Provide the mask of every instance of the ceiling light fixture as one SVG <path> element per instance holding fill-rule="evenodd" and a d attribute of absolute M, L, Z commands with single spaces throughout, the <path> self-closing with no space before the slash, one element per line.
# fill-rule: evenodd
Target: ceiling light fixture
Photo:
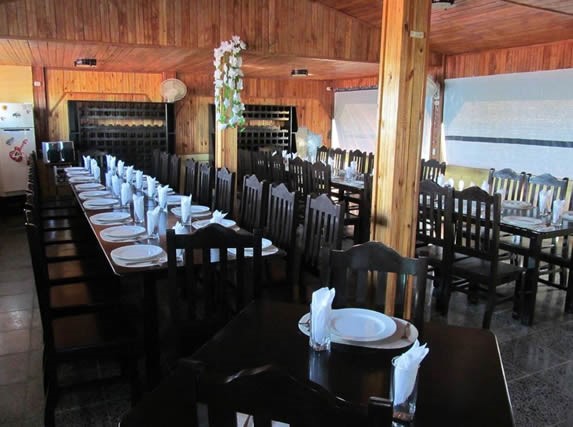
<path fill-rule="evenodd" d="M 449 8 L 453 6 L 455 0 L 432 0 L 432 9 L 437 10 L 444 10 Z"/>
<path fill-rule="evenodd" d="M 74 66 L 77 67 L 89 68 L 93 68 L 97 66 L 97 60 L 94 58 L 79 58 L 74 61 Z"/>
<path fill-rule="evenodd" d="M 308 77 L 309 74 L 307 69 L 293 69 L 291 72 L 291 77 Z"/>

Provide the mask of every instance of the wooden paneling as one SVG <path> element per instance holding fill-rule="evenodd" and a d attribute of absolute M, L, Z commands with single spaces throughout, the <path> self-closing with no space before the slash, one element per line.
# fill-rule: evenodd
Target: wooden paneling
<path fill-rule="evenodd" d="M 503 0 L 509 3 L 531 7 L 540 10 L 544 11 L 548 11 L 566 14 L 573 15 L 573 3 L 569 0 Z"/>
<path fill-rule="evenodd" d="M 47 108 L 48 114 L 48 133 L 50 140 L 67 140 L 69 133 L 67 107 L 67 100 L 98 100 L 121 101 L 162 101 L 159 91 L 159 86 L 162 79 L 162 74 L 127 73 L 57 70 L 46 70 L 45 75 Z"/>
<path fill-rule="evenodd" d="M 530 46 L 526 47 L 494 50 L 471 54 L 452 55 L 446 57 L 446 78 L 456 78 L 499 74 L 573 68 L 573 40 L 555 43 Z"/>

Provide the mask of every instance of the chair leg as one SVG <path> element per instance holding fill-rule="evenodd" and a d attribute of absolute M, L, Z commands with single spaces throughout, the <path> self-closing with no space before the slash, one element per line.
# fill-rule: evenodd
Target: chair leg
<path fill-rule="evenodd" d="M 56 366 L 48 362 L 45 370 L 49 372 L 45 376 L 45 381 L 47 381 L 46 393 L 44 413 L 44 423 L 45 427 L 55 427 L 55 409 L 57 401 L 58 390 L 57 389 L 57 371 Z"/>
<path fill-rule="evenodd" d="M 490 329 L 491 320 L 496 302 L 496 286 L 490 283 L 488 293 L 488 300 L 486 305 L 486 309 L 484 315 L 482 326 L 483 329 Z"/>
<path fill-rule="evenodd" d="M 565 307 L 564 309 L 565 313 L 573 313 L 573 275 L 571 270 L 571 266 L 566 270 L 568 270 L 567 275 L 568 275 L 566 295 L 565 302 Z M 572 258 L 572 262 L 573 260 L 573 255 Z"/>

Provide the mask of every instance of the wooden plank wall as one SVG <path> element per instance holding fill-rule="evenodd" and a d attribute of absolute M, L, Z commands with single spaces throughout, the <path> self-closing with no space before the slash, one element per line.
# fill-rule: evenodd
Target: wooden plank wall
<path fill-rule="evenodd" d="M 202 49 L 211 49 L 238 33 L 247 43 L 252 52 L 334 58 L 361 61 L 375 61 L 379 53 L 379 29 L 319 3 L 306 0 L 75 0 L 19 0 L 0 3 L 0 38 L 13 38 L 163 46 L 178 46 Z"/>
<path fill-rule="evenodd" d="M 573 39 L 560 42 L 527 46 L 523 47 L 493 50 L 468 54 L 446 56 L 446 78 L 456 78 L 511 73 L 573 68 Z"/>

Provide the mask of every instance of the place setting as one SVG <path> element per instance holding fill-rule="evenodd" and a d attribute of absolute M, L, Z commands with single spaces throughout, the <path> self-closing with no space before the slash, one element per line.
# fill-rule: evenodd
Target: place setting
<path fill-rule="evenodd" d="M 543 225 L 545 225 L 545 221 L 540 218 L 521 216 L 505 216 L 501 218 L 501 222 L 503 223 L 520 227 L 533 229 Z"/>
<path fill-rule="evenodd" d="M 93 215 L 89 218 L 92 223 L 96 225 L 104 225 L 108 226 L 117 225 L 122 225 L 128 223 L 132 221 L 131 215 L 127 212 L 115 211 L 106 212 Z"/>
<path fill-rule="evenodd" d="M 75 185 L 76 190 L 80 191 L 101 190 L 105 189 L 105 186 L 99 183 L 95 182 L 89 182 L 85 183 L 80 183 Z"/>
<path fill-rule="evenodd" d="M 104 229 L 100 231 L 100 235 L 102 239 L 107 242 L 117 243 L 122 242 L 134 242 L 141 241 L 147 238 L 147 231 L 145 227 L 134 225 L 120 225 Z"/>
<path fill-rule="evenodd" d="M 232 228 L 236 226 L 236 222 L 233 220 L 224 218 L 228 214 L 215 210 L 217 211 L 213 212 L 212 218 L 208 219 L 200 220 L 192 222 L 192 226 L 196 229 L 203 228 L 211 224 L 216 223 L 221 225 L 227 228 Z"/>
<path fill-rule="evenodd" d="M 200 205 L 191 205 L 191 216 L 194 217 L 199 217 L 212 215 L 211 214 L 209 207 Z M 171 213 L 176 216 L 179 217 L 182 215 L 180 206 L 177 206 L 170 209 Z"/>
<path fill-rule="evenodd" d="M 147 267 L 160 266 L 167 262 L 167 254 L 160 246 L 145 244 L 140 244 L 138 245 L 133 245 L 123 246 L 112 250 L 110 254 L 113 262 L 119 266 L 133 268 L 142 268 Z"/>
<path fill-rule="evenodd" d="M 68 182 L 71 183 L 84 183 L 95 182 L 96 180 L 95 178 L 90 175 L 83 175 L 79 176 L 72 176 L 68 178 Z"/>
<path fill-rule="evenodd" d="M 92 199 L 88 199 L 82 204 L 85 209 L 92 210 L 96 210 L 111 209 L 119 205 L 119 200 L 114 198 L 94 198 Z"/>
<path fill-rule="evenodd" d="M 106 197 L 111 197 L 112 195 L 113 194 L 109 191 L 105 190 L 88 190 L 90 191 L 85 191 L 78 194 L 78 197 L 82 200 L 92 199 Z"/>
<path fill-rule="evenodd" d="M 266 256 L 274 254 L 279 251 L 278 247 L 274 246 L 271 240 L 262 237 L 261 248 L 261 255 Z M 244 257 L 252 257 L 254 253 L 254 248 L 244 248 Z M 227 250 L 230 255 L 236 256 L 237 252 L 236 248 L 228 248 Z"/>

